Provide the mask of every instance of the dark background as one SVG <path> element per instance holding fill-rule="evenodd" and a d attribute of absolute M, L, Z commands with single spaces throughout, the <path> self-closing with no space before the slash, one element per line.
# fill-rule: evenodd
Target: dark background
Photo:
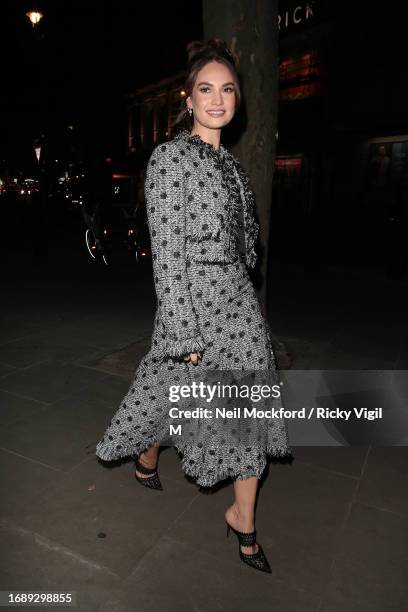
<path fill-rule="evenodd" d="M 169 449 L 160 456 L 159 471 L 166 491 L 156 494 L 138 487 L 131 461 L 105 469 L 95 459 L 94 448 L 127 391 L 137 367 L 150 347 L 156 304 L 151 266 L 123 260 L 106 265 L 89 257 L 84 241 L 85 226 L 78 210 L 49 198 L 45 168 L 39 198 L 1 198 L 0 258 L 2 265 L 0 368 L 2 496 L 0 508 L 2 547 L 0 570 L 2 589 L 77 592 L 80 609 L 92 611 L 182 609 L 213 610 L 215 600 L 225 610 L 405 611 L 407 599 L 407 448 L 376 445 L 377 424 L 371 444 L 346 448 L 295 446 L 293 464 L 271 466 L 261 490 L 256 523 L 260 541 L 272 564 L 274 583 L 240 567 L 235 540 L 225 539 L 223 516 L 227 490 L 205 497 L 185 481 L 179 462 Z M 407 136 L 407 47 L 405 2 L 330 2 L 322 0 L 330 15 L 281 37 L 281 57 L 293 58 L 310 50 L 318 50 L 325 95 L 280 104 L 278 155 L 303 154 L 306 173 L 273 195 L 285 214 L 271 223 L 268 316 L 279 369 L 322 369 L 321 406 L 332 399 L 325 370 L 371 370 L 381 375 L 373 390 L 382 404 L 381 373 L 394 370 L 404 375 L 408 367 L 407 298 L 408 223 L 387 209 L 397 193 L 393 185 L 378 198 L 375 213 L 362 177 L 371 149 L 370 138 Z M 58 154 L 72 138 L 75 150 L 91 158 L 124 155 L 126 148 L 126 95 L 134 88 L 184 68 L 186 42 L 202 36 L 201 2 L 64 2 L 56 0 L 38 5 L 45 16 L 38 29 L 33 29 L 24 13 L 35 6 L 13 1 L 1 3 L 0 161 L 12 155 L 17 166 L 30 157 L 34 140 L 44 132 Z M 359 393 L 336 390 L 332 396 L 336 402 L 359 402 Z M 408 184 L 397 188 L 405 205 Z M 394 389 L 403 402 L 403 387 Z"/>
<path fill-rule="evenodd" d="M 92 207 L 103 191 L 108 192 L 107 176 L 124 168 L 135 175 L 140 168 L 128 153 L 128 98 L 137 88 L 175 74 L 185 67 L 187 42 L 203 37 L 202 2 L 141 3 L 104 1 L 100 3 L 56 1 L 2 3 L 0 126 L 0 177 L 6 167 L 9 177 L 19 170 L 27 176 L 40 176 L 41 188 L 35 200 L 2 198 L 3 221 L 12 242 L 3 248 L 14 247 L 16 232 L 25 238 L 17 243 L 19 251 L 29 243 L 33 251 L 65 233 L 80 250 L 84 226 L 77 210 L 49 196 L 56 179 L 70 162 L 83 164 L 87 172 L 84 193 Z M 292 59 L 305 52 L 318 51 L 321 95 L 279 102 L 278 122 L 279 132 L 277 154 L 283 158 L 301 153 L 305 161 L 302 177 L 283 177 L 286 182 L 274 180 L 274 197 L 272 201 L 272 265 L 278 265 L 287 276 L 290 265 L 309 261 L 313 270 L 329 261 L 355 267 L 358 258 L 364 265 L 386 266 L 389 273 L 407 274 L 406 240 L 408 185 L 393 186 L 380 197 L 373 198 L 365 178 L 372 147 L 369 140 L 376 137 L 398 137 L 408 134 L 408 94 L 405 65 L 408 55 L 406 7 L 401 3 L 330 1 L 312 2 L 315 19 L 280 32 L 280 59 Z M 36 9 L 45 15 L 37 26 L 33 28 L 25 12 Z M 35 161 L 33 143 L 42 142 L 41 167 Z M 280 13 L 293 11 L 298 2 L 279 2 Z M 62 159 L 61 168 L 54 162 Z"/>
<path fill-rule="evenodd" d="M 42 1 L 35 4 L 19 1 L 2 3 L 0 49 L 3 60 L 1 72 L 0 145 L 1 156 L 21 160 L 35 138 L 43 131 L 52 132 L 55 139 L 62 141 L 61 133 L 70 124 L 77 130 L 77 136 L 85 146 L 115 155 L 124 155 L 127 143 L 126 137 L 127 115 L 126 110 L 127 96 L 134 88 L 168 75 L 184 66 L 186 55 L 185 46 L 189 40 L 201 37 L 201 1 L 188 3 L 177 1 L 166 3 L 119 2 L 107 1 L 96 3 L 61 0 L 57 2 Z M 34 29 L 24 13 L 33 9 L 42 11 L 44 17 Z"/>

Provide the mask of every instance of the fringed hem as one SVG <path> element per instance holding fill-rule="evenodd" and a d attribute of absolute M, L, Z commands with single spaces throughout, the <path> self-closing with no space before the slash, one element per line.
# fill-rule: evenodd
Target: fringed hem
<path fill-rule="evenodd" d="M 254 476 L 259 479 L 260 479 L 266 467 L 267 462 L 264 460 L 257 469 L 240 471 L 232 469 L 234 468 L 219 471 L 210 478 L 204 476 L 200 472 L 191 469 L 191 466 L 186 462 L 182 460 L 181 464 L 184 472 L 187 476 L 195 480 L 196 484 L 204 488 L 209 488 L 213 487 L 224 480 L 230 479 L 233 480 L 244 480 Z"/>
<path fill-rule="evenodd" d="M 195 480 L 196 484 L 202 487 L 213 487 L 218 483 L 229 478 L 233 480 L 244 480 L 253 477 L 261 478 L 267 464 L 267 457 L 281 458 L 294 456 L 289 446 L 271 447 L 264 452 L 262 458 L 256 461 L 252 460 L 253 463 L 257 463 L 257 467 L 245 468 L 238 464 L 236 468 L 229 467 L 225 468 L 217 467 L 210 470 L 202 465 L 195 465 L 191 464 L 191 457 L 186 453 L 186 449 L 179 445 L 175 445 L 177 453 L 181 461 L 181 465 L 183 470 L 186 475 Z"/>
<path fill-rule="evenodd" d="M 182 340 L 172 340 L 168 338 L 164 339 L 163 348 L 165 355 L 172 357 L 181 357 L 187 354 L 191 353 L 202 352 L 205 348 L 205 343 L 202 337 L 199 335 L 194 337 Z"/>
<path fill-rule="evenodd" d="M 219 226 L 214 228 L 214 226 L 206 231 L 202 231 L 198 230 L 190 232 L 186 235 L 186 239 L 190 242 L 201 242 L 205 240 L 209 240 L 211 239 L 215 241 L 215 242 L 219 242 L 221 229 Z M 208 226 L 208 221 L 207 224 Z"/>
<path fill-rule="evenodd" d="M 188 256 L 189 261 L 193 261 L 199 263 L 213 262 L 217 262 L 222 264 L 231 263 L 235 263 L 239 259 L 237 255 L 234 256 L 229 253 L 222 253 L 211 251 L 213 252 L 203 255 L 197 254 L 193 254 L 190 256 Z"/>
<path fill-rule="evenodd" d="M 255 217 L 255 208 L 256 210 L 255 196 L 247 173 L 237 158 L 231 153 L 230 154 L 235 163 L 235 170 L 240 184 L 241 194 L 245 203 L 244 212 L 245 217 L 246 235 L 247 265 L 250 267 L 254 267 L 257 260 L 257 255 L 254 249 L 259 233 L 260 226 Z"/>
<path fill-rule="evenodd" d="M 190 242 L 199 243 L 205 240 L 213 239 L 214 237 L 213 232 L 211 231 L 209 232 L 196 232 L 186 235 L 186 240 Z"/>
<path fill-rule="evenodd" d="M 152 446 L 158 444 L 162 446 L 166 436 L 152 439 L 148 442 L 145 441 L 145 437 L 139 444 L 135 444 L 124 446 L 120 449 L 114 449 L 100 440 L 95 448 L 95 455 L 100 459 L 106 462 L 114 461 L 129 457 L 137 457 Z"/>
<path fill-rule="evenodd" d="M 213 263 L 228 264 L 235 263 L 241 259 L 239 254 L 232 255 L 229 253 L 221 254 L 213 251 L 209 254 L 201 255 L 193 253 L 192 255 L 187 255 L 187 260 L 191 262 L 192 261 L 199 263 L 205 263 L 209 262 Z M 248 267 L 253 268 L 255 267 L 257 260 L 257 255 L 253 249 L 245 254 L 245 263 Z"/>
<path fill-rule="evenodd" d="M 238 480 L 243 480 L 254 476 L 260 479 L 267 465 L 267 457 L 278 458 L 292 457 L 293 454 L 290 446 L 277 446 L 268 448 L 257 462 L 257 466 L 250 469 L 239 466 L 235 468 L 225 468 L 217 467 L 211 474 L 208 469 L 202 466 L 193 466 L 190 462 L 191 459 L 186 452 L 188 446 L 180 445 L 173 445 L 181 462 L 181 466 L 185 475 L 193 479 L 199 486 L 207 488 L 215 486 L 217 483 L 227 479 Z M 100 442 L 96 445 L 95 454 L 102 460 L 108 462 L 121 459 L 129 456 L 135 458 L 152 446 L 157 444 L 162 445 L 168 445 L 163 443 L 168 441 L 168 437 L 164 435 L 148 442 L 142 441 L 135 447 L 135 445 L 125 447 L 120 450 L 106 447 L 104 443 Z"/>
<path fill-rule="evenodd" d="M 253 248 L 250 252 L 247 252 L 246 257 L 246 265 L 250 268 L 254 268 L 256 264 L 258 258 L 257 254 Z"/>

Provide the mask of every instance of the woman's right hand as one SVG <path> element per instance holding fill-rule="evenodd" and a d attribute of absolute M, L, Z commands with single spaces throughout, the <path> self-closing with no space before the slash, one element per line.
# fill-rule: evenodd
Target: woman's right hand
<path fill-rule="evenodd" d="M 184 358 L 185 361 L 190 361 L 195 365 L 197 365 L 198 362 L 201 357 L 200 353 L 190 353 L 184 356 Z"/>

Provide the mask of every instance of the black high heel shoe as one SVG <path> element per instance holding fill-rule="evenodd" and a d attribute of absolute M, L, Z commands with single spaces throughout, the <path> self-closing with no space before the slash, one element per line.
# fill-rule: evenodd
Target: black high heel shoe
<path fill-rule="evenodd" d="M 260 544 L 256 542 L 256 531 L 245 533 L 237 531 L 226 521 L 227 529 L 227 538 L 229 535 L 230 528 L 237 536 L 239 543 L 239 554 L 242 561 L 251 567 L 267 573 L 272 573 L 272 570 Z M 251 554 L 246 554 L 241 550 L 241 546 L 251 546 L 255 544 L 258 544 L 258 552 Z"/>
<path fill-rule="evenodd" d="M 149 468 L 143 465 L 137 457 L 136 462 L 136 470 L 142 474 L 151 475 L 147 478 L 140 478 L 135 472 L 135 477 L 139 483 L 148 488 L 159 490 L 163 490 L 161 482 L 157 472 L 157 468 Z"/>

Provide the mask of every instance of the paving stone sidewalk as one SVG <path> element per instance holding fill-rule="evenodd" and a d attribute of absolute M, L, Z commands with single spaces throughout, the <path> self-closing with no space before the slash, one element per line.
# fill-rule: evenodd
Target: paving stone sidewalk
<path fill-rule="evenodd" d="M 149 265 L 97 268 L 83 258 L 60 253 L 46 266 L 34 267 L 21 256 L 10 261 L 3 287 L 0 368 L 2 502 L 0 510 L 2 590 L 76 591 L 79 610 L 88 612 L 179 611 L 224 611 L 351 612 L 404 611 L 407 603 L 408 459 L 407 447 L 296 447 L 294 463 L 270 464 L 261 488 L 257 518 L 258 535 L 273 567 L 273 575 L 259 573 L 240 564 L 236 540 L 225 537 L 224 510 L 233 498 L 231 484 L 207 494 L 185 478 L 173 448 L 163 448 L 159 464 L 164 492 L 145 490 L 134 481 L 132 461 L 121 461 L 107 468 L 95 458 L 94 447 L 127 389 L 133 371 L 149 343 L 154 314 L 155 301 Z M 361 368 L 408 369 L 406 314 L 406 280 L 394 281 L 377 274 L 326 268 L 312 279 L 299 271 L 282 278 L 270 311 L 271 330 L 292 355 L 292 368 Z"/>

